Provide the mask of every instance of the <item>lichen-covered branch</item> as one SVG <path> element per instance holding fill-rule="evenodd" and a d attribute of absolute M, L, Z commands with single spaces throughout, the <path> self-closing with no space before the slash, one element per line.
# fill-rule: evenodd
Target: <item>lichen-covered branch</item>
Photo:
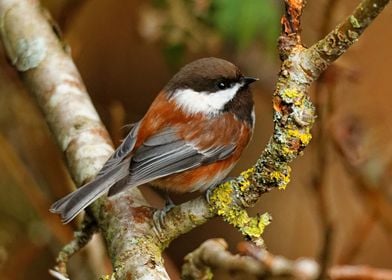
<path fill-rule="evenodd" d="M 286 187 L 289 181 L 290 168 L 289 163 L 298 156 L 310 141 L 311 137 L 310 132 L 314 117 L 314 108 L 306 93 L 314 77 L 308 75 L 301 66 L 302 60 L 301 56 L 304 49 L 300 44 L 299 28 L 301 11 L 303 7 L 302 1 L 296 1 L 295 9 L 286 8 L 287 14 L 281 22 L 286 22 L 280 42 L 281 57 L 285 57 L 273 99 L 274 111 L 274 133 L 256 164 L 236 178 L 226 182 L 211 191 L 209 195 L 209 204 L 203 204 L 209 207 L 210 213 L 220 215 L 228 222 L 237 228 L 246 236 L 261 245 L 262 243 L 261 235 L 270 218 L 268 214 L 259 215 L 255 217 L 249 217 L 245 209 L 255 204 L 260 195 L 276 187 L 282 189 Z M 187 212 L 176 215 L 184 217 L 193 216 L 192 209 L 186 208 Z M 177 236 L 169 232 L 166 237 L 169 241 Z M 167 217 L 175 218 L 170 212 Z"/>
<path fill-rule="evenodd" d="M 153 209 L 148 204 L 136 188 L 112 198 L 101 198 L 88 209 L 102 232 L 114 267 L 114 273 L 111 277 L 118 279 L 169 279 L 163 266 L 162 251 L 171 241 L 180 235 L 205 222 L 215 215 L 219 215 L 254 241 L 261 243 L 261 235 L 270 218 L 267 214 L 254 217 L 249 217 L 245 209 L 255 204 L 262 194 L 274 188 L 285 189 L 290 179 L 290 162 L 300 155 L 311 139 L 310 130 L 314 121 L 314 108 L 307 95 L 310 85 L 327 67 L 356 41 L 358 37 L 389 1 L 385 0 L 364 0 L 351 16 L 324 38 L 309 48 L 301 46 L 300 29 L 300 18 L 304 5 L 303 0 L 286 0 L 286 12 L 282 20 L 283 26 L 279 47 L 282 64 L 273 98 L 274 118 L 274 133 L 256 164 L 236 178 L 222 184 L 209 192 L 209 203 L 202 197 L 177 206 L 165 216 L 166 226 L 158 232 L 152 222 Z M 70 172 L 78 186 L 95 176 L 105 161 L 114 150 L 107 133 L 94 109 L 74 64 L 50 25 L 43 15 L 38 0 L 0 0 L 0 33 L 3 44 L 11 62 L 20 73 L 25 83 L 35 96 L 56 139 L 65 155 Z M 74 252 L 77 246 L 68 251 Z"/>
<path fill-rule="evenodd" d="M 316 51 L 321 59 L 325 61 L 326 66 L 333 62 L 338 58 L 354 43 L 359 39 L 359 37 L 364 31 L 380 13 L 390 1 L 388 0 L 363 0 L 347 18 L 329 33 L 326 37 L 319 41 L 310 48 L 311 52 Z"/>
<path fill-rule="evenodd" d="M 299 66 L 299 56 L 293 56 L 283 62 L 281 72 L 273 99 L 274 111 L 274 133 L 256 164 L 251 168 L 243 172 L 236 178 L 226 182 L 217 187 L 208 194 L 209 203 L 201 202 L 196 210 L 204 214 L 196 220 L 201 223 L 215 215 L 220 215 L 228 222 L 240 230 L 246 237 L 250 238 L 259 245 L 263 244 L 261 237 L 265 227 L 270 221 L 270 216 L 266 214 L 250 217 L 245 209 L 255 204 L 260 196 L 274 188 L 284 189 L 289 181 L 290 168 L 288 164 L 299 155 L 309 142 L 311 138 L 310 131 L 314 117 L 314 109 L 306 93 L 311 81 Z M 294 9 L 285 9 L 289 14 L 286 19 L 291 27 L 284 28 L 282 35 L 285 39 L 281 39 L 281 55 L 287 58 L 295 49 L 303 50 L 303 46 L 297 45 L 300 41 L 299 31 L 300 17 L 303 5 L 302 1 L 297 1 Z M 174 209 L 166 217 L 169 224 L 181 217 L 182 226 L 178 232 L 164 231 L 162 239 L 168 243 L 180 234 L 189 230 L 194 226 L 193 220 L 197 214 L 189 206 L 192 202 Z"/>
<path fill-rule="evenodd" d="M 163 240 L 167 243 L 195 226 L 194 219 L 198 224 L 204 222 L 215 214 L 219 215 L 256 242 L 263 242 L 260 238 L 264 228 L 268 223 L 268 215 L 262 215 L 255 217 L 249 217 L 244 209 L 253 205 L 262 194 L 274 188 L 285 189 L 290 179 L 290 168 L 289 163 L 297 157 L 309 143 L 311 139 L 310 130 L 314 121 L 315 115 L 314 108 L 307 94 L 311 85 L 329 65 L 347 50 L 358 38 L 372 21 L 379 14 L 389 1 L 383 0 L 363 0 L 348 18 L 323 39 L 308 48 L 302 47 L 300 35 L 300 17 L 306 1 L 300 0 L 285 0 L 286 12 L 282 19 L 282 32 L 279 42 L 279 48 L 282 64 L 273 98 L 274 118 L 274 133 L 256 164 L 238 177 L 219 186 L 211 192 L 209 205 L 199 199 L 197 210 L 192 209 L 193 201 L 174 209 L 166 217 L 169 223 L 181 217 L 181 226 L 178 232 L 170 231 L 164 231 Z M 209 207 L 211 214 L 207 214 L 205 207 Z M 204 214 L 195 219 L 199 212 Z M 352 35 L 354 29 L 356 33 L 355 39 Z"/>

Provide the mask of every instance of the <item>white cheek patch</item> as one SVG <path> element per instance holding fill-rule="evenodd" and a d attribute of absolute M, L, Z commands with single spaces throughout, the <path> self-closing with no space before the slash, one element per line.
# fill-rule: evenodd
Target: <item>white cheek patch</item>
<path fill-rule="evenodd" d="M 198 92 L 191 89 L 180 89 L 175 91 L 172 98 L 176 103 L 180 107 L 188 113 L 190 114 L 203 113 L 209 115 L 214 115 L 219 113 L 229 101 L 233 99 L 236 94 L 238 90 L 242 85 L 237 82 L 233 87 L 215 92 L 211 93 L 205 92 Z"/>

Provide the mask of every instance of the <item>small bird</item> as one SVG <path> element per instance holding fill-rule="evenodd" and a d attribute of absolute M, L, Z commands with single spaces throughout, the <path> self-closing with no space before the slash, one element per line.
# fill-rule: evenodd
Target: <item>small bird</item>
<path fill-rule="evenodd" d="M 108 196 L 114 195 L 126 189 L 148 183 L 161 190 L 179 193 L 203 191 L 220 183 L 235 165 L 251 138 L 255 122 L 254 104 L 249 86 L 258 79 L 245 77 L 235 65 L 225 60 L 211 57 L 199 59 L 184 66 L 168 83 L 158 95 L 143 118 L 134 125 L 122 143 L 104 165 L 94 180 L 86 184 L 54 203 L 50 208 L 51 212 L 60 214 L 63 223 L 67 223 L 96 199 L 108 191 Z"/>

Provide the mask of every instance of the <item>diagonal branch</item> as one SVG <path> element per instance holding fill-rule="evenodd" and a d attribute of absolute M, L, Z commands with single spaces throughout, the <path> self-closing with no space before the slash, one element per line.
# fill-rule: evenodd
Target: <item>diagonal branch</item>
<path fill-rule="evenodd" d="M 284 28 L 280 42 L 280 55 L 283 61 L 273 97 L 274 119 L 274 133 L 256 164 L 238 177 L 219 186 L 209 193 L 209 204 L 201 197 L 178 206 L 168 213 L 165 219 L 167 226 L 157 234 L 152 222 L 153 209 L 149 206 L 136 188 L 113 198 L 101 198 L 88 209 L 96 221 L 105 239 L 115 272 L 113 276 L 117 279 L 169 279 L 163 266 L 162 251 L 173 239 L 210 219 L 217 214 L 236 227 L 245 235 L 256 241 L 261 241 L 261 234 L 269 219 L 268 215 L 249 217 L 244 209 L 253 205 L 262 194 L 274 188 L 284 189 L 289 181 L 290 168 L 288 164 L 300 155 L 311 139 L 310 130 L 314 120 L 314 108 L 307 95 L 310 85 L 325 69 L 357 40 L 359 36 L 389 1 L 385 0 L 364 0 L 351 16 L 324 38 L 308 49 L 300 44 L 300 16 L 305 3 L 301 0 L 286 0 L 286 13 L 282 21 L 288 23 L 288 29 Z M 34 94 L 59 145 L 65 155 L 69 169 L 77 185 L 93 178 L 113 150 L 111 142 L 88 96 L 79 74 L 70 57 L 63 49 L 59 40 L 42 14 L 37 0 L 26 1 L 18 0 L 0 0 L 0 28 L 1 38 L 11 62 L 20 73 L 26 85 Z"/>
<path fill-rule="evenodd" d="M 113 151 L 112 143 L 93 106 L 78 72 L 70 56 L 63 48 L 61 42 L 54 32 L 52 27 L 47 20 L 37 0 L 26 1 L 20 0 L 0 0 L 0 33 L 2 42 L 10 61 L 19 72 L 23 81 L 36 98 L 50 128 L 65 156 L 69 170 L 76 184 L 80 185 L 95 176 Z M 151 214 L 140 205 L 148 205 L 138 190 L 134 189 L 129 192 L 112 199 L 103 198 L 95 202 L 89 209 L 97 222 L 106 242 L 109 254 L 111 256 L 114 268 L 120 267 L 117 272 L 119 278 L 124 277 L 128 271 L 132 271 L 134 277 L 140 279 L 147 275 L 157 279 L 168 279 L 160 252 L 160 246 L 158 242 L 136 244 L 138 239 L 145 240 L 147 234 L 153 232 L 149 221 Z M 93 231 L 78 234 L 76 239 L 60 253 L 59 262 L 60 267 L 64 267 L 64 263 L 91 235 Z M 132 261 L 127 261 L 129 255 Z M 151 251 L 158 252 L 154 255 Z M 150 266 L 145 263 L 155 264 Z M 128 226 L 133 223 L 133 227 Z"/>
<path fill-rule="evenodd" d="M 390 1 L 388 0 L 363 0 L 348 17 L 321 40 L 319 41 L 310 48 L 311 53 L 314 49 L 322 59 L 328 65 L 338 58 L 353 44 L 359 39 L 359 37 L 372 22 L 381 12 Z"/>
<path fill-rule="evenodd" d="M 279 43 L 280 56 L 283 60 L 281 68 L 273 98 L 274 116 L 274 133 L 256 164 L 237 178 L 225 183 L 214 190 L 215 198 L 210 206 L 201 198 L 183 204 L 175 208 L 166 216 L 166 220 L 170 227 L 165 233 L 162 239 L 166 244 L 180 235 L 205 222 L 216 213 L 235 226 L 243 229 L 243 221 L 250 219 L 241 209 L 252 206 L 262 194 L 274 188 L 285 188 L 289 181 L 290 168 L 289 163 L 300 155 L 311 139 L 310 131 L 314 118 L 314 109 L 307 95 L 312 82 L 317 79 L 324 70 L 353 44 L 377 15 L 381 12 L 389 1 L 383 0 L 365 0 L 361 2 L 352 15 L 345 20 L 327 36 L 307 49 L 301 45 L 300 34 L 300 18 L 305 1 L 297 0 L 286 0 L 286 13 L 282 19 L 283 28 Z M 255 240 L 260 237 L 266 223 L 266 216 L 260 216 L 253 220 L 253 226 L 244 233 Z M 351 25 L 354 17 L 356 19 L 355 26 Z M 353 31 L 358 35 L 354 38 L 352 37 Z M 361 11 L 368 11 L 368 15 Z M 335 38 L 332 45 L 331 38 Z M 177 227 L 177 231 L 172 230 Z"/>

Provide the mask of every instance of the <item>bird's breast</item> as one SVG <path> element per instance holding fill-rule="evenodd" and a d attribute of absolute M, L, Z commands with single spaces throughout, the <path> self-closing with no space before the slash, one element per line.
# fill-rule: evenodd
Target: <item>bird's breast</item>
<path fill-rule="evenodd" d="M 155 180 L 150 183 L 157 187 L 180 193 L 202 190 L 219 183 L 224 179 L 239 159 L 244 149 L 247 145 L 251 137 L 252 131 L 252 126 L 247 121 L 238 119 L 233 113 L 229 112 L 222 113 L 218 116 L 209 118 L 201 114 L 189 115 L 167 99 L 164 94 L 160 94 L 154 102 L 141 122 L 135 147 L 136 150 L 139 147 L 149 138 L 158 132 L 170 127 L 174 128 L 177 133 L 178 138 L 192 144 L 196 148 L 201 151 L 212 149 L 222 146 L 233 145 L 236 147 L 230 155 L 220 160 L 206 163 L 202 163 L 198 166 L 188 170 L 173 174 Z"/>

